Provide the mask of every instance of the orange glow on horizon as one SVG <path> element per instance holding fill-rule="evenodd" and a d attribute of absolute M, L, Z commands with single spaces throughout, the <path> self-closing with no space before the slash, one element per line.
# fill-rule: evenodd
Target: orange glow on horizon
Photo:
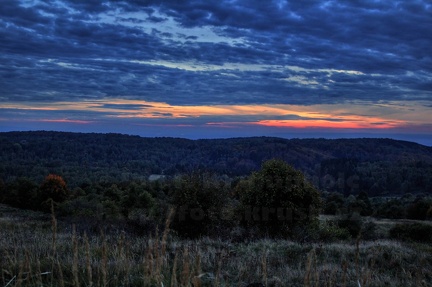
<path fill-rule="evenodd" d="M 255 124 L 264 126 L 282 128 L 320 128 L 343 129 L 389 129 L 401 126 L 402 122 L 397 124 L 392 122 L 388 123 L 378 122 L 357 122 L 346 120 L 348 121 L 339 121 L 311 120 L 282 120 L 284 121 L 276 120 L 263 120 L 255 123 Z"/>
<path fill-rule="evenodd" d="M 410 106 L 396 102 L 385 104 L 379 103 L 375 104 L 358 102 L 333 104 L 300 105 L 280 104 L 222 105 L 175 105 L 163 102 L 150 102 L 137 100 L 117 99 L 100 99 L 75 102 L 70 101 L 32 104 L 28 103 L 3 103 L 0 109 L 13 109 L 25 114 L 31 114 L 32 121 L 60 123 L 91 124 L 96 121 L 86 120 L 90 117 L 98 122 L 126 119 L 132 119 L 139 120 L 134 125 L 152 125 L 186 127 L 202 126 L 226 128 L 236 128 L 254 125 L 281 128 L 323 128 L 346 129 L 386 129 L 429 124 L 430 108 L 420 103 L 414 103 Z M 68 113 L 74 111 L 73 119 L 66 118 L 60 119 L 46 119 L 46 114 L 52 111 Z M 45 118 L 37 119 L 37 112 L 43 113 Z M 145 120 L 161 120 L 156 123 L 145 122 Z M 172 122 L 179 119 L 183 120 L 181 124 Z M 83 119 L 79 118 L 80 113 L 87 116 Z M 159 122 L 167 119 L 171 122 Z"/>

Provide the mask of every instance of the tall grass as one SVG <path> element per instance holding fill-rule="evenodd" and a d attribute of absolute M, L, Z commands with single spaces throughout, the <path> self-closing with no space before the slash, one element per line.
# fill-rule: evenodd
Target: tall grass
<path fill-rule="evenodd" d="M 432 278 L 432 262 L 431 249 L 426 246 L 385 240 L 374 242 L 364 242 L 359 239 L 352 242 L 337 242 L 325 244 L 304 244 L 283 240 L 262 240 L 246 243 L 234 243 L 217 239 L 203 238 L 199 240 L 183 240 L 173 237 L 169 228 L 172 214 L 168 217 L 163 231 L 143 237 L 133 236 L 119 230 L 109 234 L 87 234 L 72 226 L 65 225 L 52 216 L 51 223 L 24 221 L 14 218 L 1 218 L 0 223 L 0 286 L 95 286 L 177 286 L 246 286 L 252 283 L 259 283 L 267 286 L 431 286 Z"/>

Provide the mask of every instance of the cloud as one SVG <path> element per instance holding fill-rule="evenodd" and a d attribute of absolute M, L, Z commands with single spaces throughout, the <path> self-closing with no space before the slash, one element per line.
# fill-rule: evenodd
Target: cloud
<path fill-rule="evenodd" d="M 366 102 L 353 102 L 349 104 L 323 104 L 306 106 L 302 105 L 271 104 L 259 105 L 250 104 L 246 105 L 231 104 L 207 105 L 173 105 L 162 102 L 145 102 L 134 100 L 112 99 L 105 100 L 97 99 L 92 101 L 74 102 L 57 102 L 41 103 L 37 106 L 26 103 L 11 103 L 3 105 L 1 109 L 5 120 L 15 115 L 30 120 L 41 118 L 45 120 L 62 120 L 66 119 L 77 121 L 81 120 L 88 121 L 94 120 L 105 121 L 117 120 L 134 123 L 157 123 L 164 124 L 175 121 L 180 124 L 197 125 L 221 123 L 245 123 L 279 127 L 316 127 L 339 128 L 387 128 L 402 127 L 410 125 L 424 125 L 429 123 L 428 118 L 429 108 L 418 104 L 404 104 L 399 102 L 383 103 L 372 106 Z M 411 111 L 415 110 L 415 114 Z"/>
<path fill-rule="evenodd" d="M 303 121 L 316 118 L 291 111 L 269 115 L 260 109 L 256 114 L 232 115 L 232 107 L 255 107 L 259 109 L 273 105 L 294 106 L 301 111 L 315 109 L 320 114 L 368 115 L 379 116 L 379 111 L 390 117 L 367 122 L 378 127 L 399 121 L 418 125 L 424 122 L 421 117 L 430 118 L 423 110 L 429 108 L 432 98 L 432 58 L 429 51 L 432 44 L 432 6 L 427 0 L 405 1 L 248 1 L 184 1 L 128 0 L 120 1 L 56 0 L 4 0 L 0 6 L 0 103 L 6 116 L 17 119 L 22 112 L 36 120 L 39 113 L 31 109 L 57 103 L 69 103 L 68 107 L 83 107 L 90 103 L 96 104 L 89 112 L 66 108 L 48 113 L 55 119 L 84 120 L 113 117 L 130 119 L 132 115 L 142 118 L 136 113 L 159 108 L 150 112 L 148 120 L 170 119 L 209 122 L 248 122 L 270 121 L 299 122 L 298 116 Z M 344 117 L 337 118 L 323 117 L 322 121 L 331 124 L 349 119 Z M 215 112 L 194 117 L 194 108 Z M 166 110 L 160 103 L 165 103 L 167 109 L 179 108 L 175 112 Z M 27 110 L 12 108 L 27 104 Z M 228 105 L 219 115 L 214 111 Z M 382 107 L 397 102 L 397 107 Z M 339 112 L 341 106 L 346 108 Z"/>
<path fill-rule="evenodd" d="M 95 106 L 98 107 L 108 109 L 131 110 L 139 110 L 145 108 L 149 108 L 153 107 L 152 105 L 142 104 L 119 104 L 103 103 L 105 104 L 97 105 Z"/>

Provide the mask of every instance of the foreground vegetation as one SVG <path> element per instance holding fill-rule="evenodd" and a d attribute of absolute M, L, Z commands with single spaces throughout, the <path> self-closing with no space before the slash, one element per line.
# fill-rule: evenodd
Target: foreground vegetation
<path fill-rule="evenodd" d="M 119 226 L 112 228 L 108 235 L 102 228 L 99 234 L 88 234 L 69 224 L 46 214 L 19 210 L 0 205 L 0 254 L 1 286 L 245 286 L 252 283 L 260 283 L 264 286 L 431 286 L 432 274 L 432 250 L 430 246 L 419 243 L 382 239 L 378 241 L 364 241 L 360 239 L 345 241 L 302 243 L 286 240 L 275 240 L 263 239 L 246 242 L 233 242 L 226 240 L 204 238 L 193 240 L 180 239 L 170 233 L 168 221 L 164 230 L 143 236 L 137 236 L 126 232 Z"/>
<path fill-rule="evenodd" d="M 189 238 L 196 238 L 207 236 L 237 241 L 251 240 L 264 237 L 282 238 L 301 241 L 323 241 L 356 239 L 360 233 L 364 239 L 381 239 L 373 219 L 398 219 L 417 220 L 426 222 L 432 219 L 432 196 L 407 194 L 402 197 L 369 197 L 366 192 L 347 196 L 339 193 L 319 192 L 298 172 L 281 161 L 268 161 L 269 165 L 264 169 L 249 176 L 234 180 L 207 173 L 196 172 L 182 175 L 169 179 L 104 183 L 97 182 L 73 189 L 68 188 L 66 182 L 61 176 L 49 174 L 39 185 L 25 178 L 21 178 L 6 184 L 0 185 L 0 202 L 18 208 L 49 212 L 53 201 L 58 218 L 81 226 L 82 231 L 89 233 L 98 233 L 102 225 L 121 225 L 129 232 L 139 235 L 155 232 L 157 228 L 163 228 L 167 212 L 173 206 L 177 211 L 170 225 L 177 236 Z M 393 238 L 410 237 L 416 241 L 432 242 L 428 228 L 405 225 L 390 234 Z M 318 213 L 336 218 L 325 228 L 318 229 L 317 220 Z M 420 234 L 417 238 L 413 234 Z"/>
<path fill-rule="evenodd" d="M 431 286 L 432 278 L 432 199 L 431 194 L 432 152 L 430 148 L 404 142 L 379 140 L 333 141 L 341 150 L 331 150 L 325 140 L 299 142 L 267 138 L 202 141 L 197 142 L 175 139 L 146 139 L 116 135 L 83 135 L 64 133 L 37 132 L 33 133 L 8 133 L 9 137 L 0 140 L 0 200 L 0 286 L 240 286 L 244 287 L 281 286 Z M 188 159 L 187 169 L 182 164 L 166 169 L 171 164 L 166 151 L 162 153 L 159 144 L 187 157 L 191 151 L 200 153 Z M 146 168 L 150 164 L 170 173 L 148 177 L 147 172 L 161 171 Z M 208 160 L 215 163 L 214 169 L 197 163 Z M 242 162 L 247 164 L 230 168 L 228 162 Z M 312 175 L 317 171 L 325 176 L 315 181 Z M 385 163 L 376 148 L 391 159 Z M 280 155 L 280 159 L 263 160 L 270 155 Z M 261 159 L 261 169 L 254 166 Z M 149 150 L 138 148 L 145 143 Z M 256 150 L 259 145 L 270 149 Z M 155 160 L 150 163 L 141 156 Z M 397 186 L 393 194 L 387 192 Z M 380 144 L 377 148 L 370 143 Z"/>

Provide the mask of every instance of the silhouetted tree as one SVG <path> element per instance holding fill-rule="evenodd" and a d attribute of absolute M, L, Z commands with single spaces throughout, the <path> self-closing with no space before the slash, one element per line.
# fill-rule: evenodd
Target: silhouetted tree
<path fill-rule="evenodd" d="M 321 202 L 319 192 L 307 181 L 302 173 L 281 160 L 274 159 L 264 162 L 260 171 L 254 173 L 239 185 L 240 191 L 240 196 L 243 207 L 244 222 L 251 227 L 256 227 L 265 235 L 273 236 L 286 235 L 291 233 L 293 228 L 308 226 L 317 222 Z"/>
<path fill-rule="evenodd" d="M 334 215 L 338 214 L 343 213 L 344 209 L 344 197 L 341 193 L 337 192 L 332 192 L 327 196 L 323 209 L 323 213 L 326 214 Z"/>
<path fill-rule="evenodd" d="M 405 218 L 406 216 L 406 209 L 405 207 L 400 200 L 399 200 L 394 199 L 387 202 L 381 204 L 377 207 L 376 216 L 384 218 L 399 219 Z"/>
<path fill-rule="evenodd" d="M 37 208 L 36 200 L 37 196 L 37 185 L 28 178 L 18 178 L 3 188 L 5 189 L 1 193 L 3 198 L 3 202 L 16 207 L 26 209 L 32 209 Z"/>
<path fill-rule="evenodd" d="M 49 174 L 44 180 L 39 189 L 39 199 L 41 203 L 41 208 L 45 210 L 49 210 L 50 202 L 51 200 L 56 203 L 61 203 L 65 201 L 69 196 L 69 192 L 66 183 L 62 177 L 58 175 L 53 174 Z"/>
<path fill-rule="evenodd" d="M 352 210 L 357 212 L 361 215 L 364 216 L 368 216 L 372 215 L 373 211 L 372 205 L 371 204 L 367 193 L 363 191 L 357 195 L 356 200 L 352 206 Z"/>
<path fill-rule="evenodd" d="M 221 221 L 220 213 L 227 199 L 226 187 L 224 183 L 211 175 L 207 173 L 193 172 L 190 174 L 181 176 L 173 181 L 173 185 L 171 189 L 172 203 L 176 207 L 176 212 L 172 224 L 172 229 L 176 231 L 179 235 L 192 238 L 206 235 L 213 230 L 217 228 Z"/>
<path fill-rule="evenodd" d="M 430 209 L 431 205 L 431 200 L 429 200 L 424 198 L 420 198 L 407 207 L 407 219 L 425 220 L 427 217 L 428 210 Z"/>

